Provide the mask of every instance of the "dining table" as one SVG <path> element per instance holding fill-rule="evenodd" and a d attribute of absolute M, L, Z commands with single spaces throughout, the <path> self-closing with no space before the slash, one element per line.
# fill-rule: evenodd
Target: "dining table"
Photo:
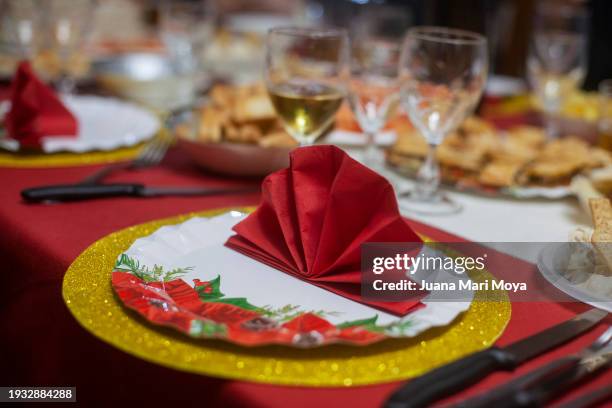
<path fill-rule="evenodd" d="M 260 193 L 253 191 L 240 194 L 193 197 L 121 197 L 46 204 L 26 203 L 19 193 L 27 187 L 76 182 L 103 166 L 99 164 L 61 167 L 0 167 L 0 355 L 0 384 L 4 386 L 76 386 L 77 401 L 85 406 L 111 406 L 119 404 L 225 407 L 378 407 L 401 383 L 395 382 L 365 386 L 327 387 L 284 386 L 209 377 L 168 368 L 145 361 L 113 347 L 88 332 L 72 316 L 62 297 L 62 282 L 69 265 L 92 243 L 118 230 L 154 220 L 212 209 L 253 207 L 259 203 Z M 505 197 L 489 197 L 450 191 L 451 197 L 462 205 L 461 213 L 442 216 L 430 216 L 408 213 L 403 214 L 415 230 L 441 242 L 478 242 L 494 246 L 496 242 L 563 242 L 576 226 L 589 224 L 589 220 L 575 198 L 518 200 Z M 206 172 L 196 167 L 181 147 L 173 147 L 159 166 L 144 169 L 119 171 L 109 175 L 107 182 L 134 182 L 154 186 L 190 186 L 215 187 L 258 186 L 262 179 L 231 177 Z M 503 346 L 581 313 L 590 306 L 577 302 L 513 302 L 510 321 L 496 344 Z M 612 321 L 609 317 L 589 332 L 523 365 L 513 373 L 496 373 L 445 400 L 441 404 L 457 401 L 492 388 L 547 362 L 583 349 L 596 339 Z M 561 401 L 612 383 L 612 371 L 608 371 L 562 395 Z M 522 262 L 533 266 L 537 254 L 518 254 Z M 408 182 L 388 173 L 398 189 Z M 543 283 L 534 266 L 531 279 Z"/>

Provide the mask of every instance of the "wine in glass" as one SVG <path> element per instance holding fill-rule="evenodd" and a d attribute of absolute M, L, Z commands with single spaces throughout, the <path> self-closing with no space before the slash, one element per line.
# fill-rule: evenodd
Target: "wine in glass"
<path fill-rule="evenodd" d="M 426 214 L 446 214 L 459 211 L 461 206 L 439 191 L 440 171 L 436 156 L 436 149 L 448 133 L 454 131 L 467 116 L 472 113 L 482 93 L 486 81 L 488 66 L 487 41 L 482 35 L 466 31 L 440 27 L 416 27 L 409 30 L 403 43 L 400 61 L 400 92 L 401 102 L 413 124 L 425 138 L 429 145 L 429 151 L 424 163 L 417 173 L 415 188 L 410 191 L 401 194 L 400 206 L 411 211 Z"/>
<path fill-rule="evenodd" d="M 389 30 L 399 18 L 394 14 L 385 13 L 374 18 L 368 14 L 357 20 L 351 36 L 351 46 L 350 75 L 347 82 L 348 102 L 360 127 L 366 136 L 366 144 L 364 158 L 365 164 L 373 168 L 380 164 L 376 152 L 375 137 L 395 113 L 399 104 L 399 86 L 398 75 L 399 59 L 403 30 Z"/>
<path fill-rule="evenodd" d="M 545 121 L 547 133 L 552 138 L 560 136 L 557 119 L 562 106 L 568 95 L 575 91 L 582 82 L 586 73 L 587 55 L 587 39 L 588 21 L 586 11 L 578 6 L 556 2 L 543 2 L 538 5 L 534 18 L 532 36 L 527 61 L 527 67 L 528 79 L 545 114 Z"/>
<path fill-rule="evenodd" d="M 345 31 L 340 29 L 324 29 L 289 27 L 272 28 L 268 33 L 266 43 L 265 81 L 270 98 L 275 110 L 287 132 L 303 146 L 312 144 L 331 124 L 342 103 L 345 92 L 343 80 L 346 75 L 348 56 L 348 37 Z"/>

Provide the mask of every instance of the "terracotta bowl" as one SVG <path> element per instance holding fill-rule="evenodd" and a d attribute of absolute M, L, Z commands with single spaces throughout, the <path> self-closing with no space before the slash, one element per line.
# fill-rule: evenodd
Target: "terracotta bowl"
<path fill-rule="evenodd" d="M 288 167 L 291 148 L 281 148 L 263 147 L 256 145 L 224 142 L 220 143 L 203 143 L 179 137 L 179 147 L 188 153 L 195 163 L 202 168 L 220 174 L 236 176 L 261 177 L 283 168 Z"/>

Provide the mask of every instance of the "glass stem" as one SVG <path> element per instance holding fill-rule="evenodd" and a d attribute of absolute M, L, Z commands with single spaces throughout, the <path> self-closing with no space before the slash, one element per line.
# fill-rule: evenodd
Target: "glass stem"
<path fill-rule="evenodd" d="M 555 139 L 560 137 L 560 128 L 557 115 L 557 112 L 553 111 L 547 111 L 544 116 L 545 125 L 545 129 L 547 136 L 551 139 Z"/>
<path fill-rule="evenodd" d="M 67 96 L 71 96 L 74 92 L 76 84 L 72 76 L 65 71 L 60 74 L 58 81 L 58 89 L 61 94 Z"/>
<path fill-rule="evenodd" d="M 366 142 L 364 152 L 364 163 L 371 167 L 376 164 L 376 153 L 375 136 L 375 132 L 365 132 Z"/>
<path fill-rule="evenodd" d="M 437 144 L 429 144 L 428 154 L 425 161 L 417 173 L 416 178 L 415 195 L 422 200 L 427 200 L 432 198 L 438 190 L 440 183 L 440 171 L 436 156 L 436 152 Z"/>
<path fill-rule="evenodd" d="M 58 53 L 60 61 L 60 69 L 59 76 L 57 80 L 57 89 L 59 93 L 65 96 L 73 95 L 76 87 L 76 82 L 71 74 L 70 66 L 71 58 L 71 53 L 66 49 L 60 49 Z"/>

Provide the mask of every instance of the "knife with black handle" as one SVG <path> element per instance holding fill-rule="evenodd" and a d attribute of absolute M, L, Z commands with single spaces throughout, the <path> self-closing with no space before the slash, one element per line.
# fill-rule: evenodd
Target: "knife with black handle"
<path fill-rule="evenodd" d="M 571 356 L 556 360 L 530 372 L 516 379 L 510 381 L 490 391 L 458 403 L 452 406 L 452 408 L 487 408 L 493 406 L 497 408 L 537 407 L 547 385 L 554 384 L 555 388 L 565 388 L 570 382 L 579 366 L 580 360 L 580 356 Z"/>
<path fill-rule="evenodd" d="M 443 397 L 460 391 L 491 373 L 497 371 L 512 371 L 518 364 L 517 359 L 510 353 L 505 350 L 496 347 L 492 347 L 441 367 L 412 380 L 395 392 L 387 402 L 385 408 L 402 408 L 425 407 Z"/>
<path fill-rule="evenodd" d="M 26 189 L 21 192 L 22 197 L 25 201 L 32 202 L 67 201 L 123 196 L 144 197 L 167 196 L 199 196 L 221 194 L 236 194 L 252 192 L 258 190 L 259 186 L 244 186 L 228 188 L 192 187 L 149 187 L 142 184 L 132 183 L 117 183 L 113 184 L 78 184 L 58 185 Z"/>
<path fill-rule="evenodd" d="M 596 309 L 592 309 L 582 314 L 503 348 L 494 347 L 481 351 L 436 369 L 407 383 L 394 392 L 384 405 L 387 408 L 413 408 L 426 407 L 438 400 L 464 389 L 496 371 L 511 371 L 524 362 L 562 344 L 594 327 L 606 316 L 607 312 Z"/>
<path fill-rule="evenodd" d="M 612 362 L 612 347 L 608 347 L 601 352 L 589 354 L 583 357 L 579 354 L 561 358 L 538 368 L 501 386 L 480 395 L 461 402 L 452 406 L 452 408 L 487 408 L 493 406 L 497 408 L 535 408 L 543 406 L 550 400 L 572 388 L 594 374 L 609 367 Z"/>

